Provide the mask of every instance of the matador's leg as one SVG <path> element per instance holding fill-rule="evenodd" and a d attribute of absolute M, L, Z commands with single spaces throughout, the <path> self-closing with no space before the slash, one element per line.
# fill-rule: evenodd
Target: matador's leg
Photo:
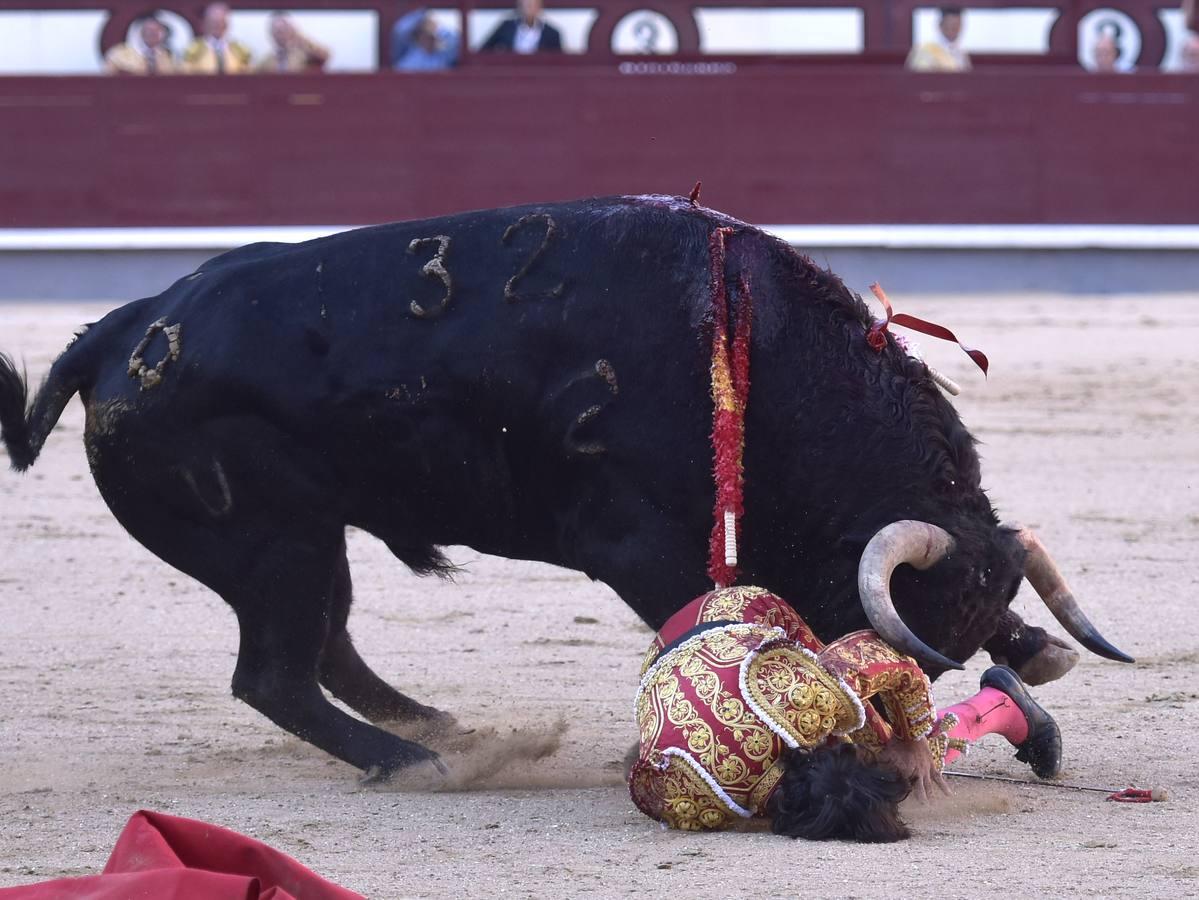
<path fill-rule="evenodd" d="M 1031 696 L 1014 671 L 1005 666 L 994 666 L 982 675 L 980 693 L 945 710 L 939 720 L 935 740 L 945 740 L 944 764 L 950 764 L 972 744 L 987 734 L 1000 734 L 1017 748 L 1016 758 L 1029 764 L 1040 778 L 1053 778 L 1060 768 L 1061 750 L 1060 732 L 1055 721 Z"/>

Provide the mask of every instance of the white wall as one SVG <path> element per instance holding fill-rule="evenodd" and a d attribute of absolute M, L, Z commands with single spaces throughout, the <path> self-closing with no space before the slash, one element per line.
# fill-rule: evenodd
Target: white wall
<path fill-rule="evenodd" d="M 696 12 L 702 51 L 709 53 L 760 52 L 775 53 L 855 53 L 861 51 L 864 43 L 862 11 L 858 9 L 814 8 L 779 9 L 771 8 L 698 8 Z"/>
<path fill-rule="evenodd" d="M 99 36 L 108 15 L 102 11 L 35 12 L 0 12 L 0 74 L 93 74 L 100 71 Z"/>
<path fill-rule="evenodd" d="M 1167 41 L 1166 51 L 1162 64 L 1162 69 L 1170 71 L 1177 71 L 1180 64 L 1181 49 L 1190 34 L 1185 26 L 1184 17 L 1180 9 L 1157 10 L 1157 15 L 1166 31 Z"/>

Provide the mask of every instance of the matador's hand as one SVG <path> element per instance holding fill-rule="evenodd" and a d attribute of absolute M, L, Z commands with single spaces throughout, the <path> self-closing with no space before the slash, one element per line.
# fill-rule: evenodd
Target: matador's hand
<path fill-rule="evenodd" d="M 905 740 L 894 737 L 886 744 L 879 755 L 879 761 L 894 768 L 910 781 L 913 792 L 921 802 L 928 803 L 931 797 L 931 789 L 934 784 L 946 795 L 952 794 L 949 787 L 936 765 L 934 757 L 926 739 L 922 738 L 914 741 Z"/>

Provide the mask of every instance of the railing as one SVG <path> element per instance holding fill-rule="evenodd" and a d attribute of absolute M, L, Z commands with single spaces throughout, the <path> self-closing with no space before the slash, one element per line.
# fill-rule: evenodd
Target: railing
<path fill-rule="evenodd" d="M 552 22 L 556 12 L 588 10 L 595 18 L 583 30 L 578 53 L 570 59 L 610 63 L 644 50 L 683 59 L 714 53 L 706 46 L 700 23 L 711 11 L 744 10 L 747 16 L 781 10 L 839 12 L 853 17 L 861 39 L 833 54 L 815 52 L 768 57 L 793 61 L 852 57 L 855 61 L 893 63 L 912 46 L 916 14 L 936 8 L 935 0 L 862 0 L 858 4 L 827 0 L 550 0 L 547 18 Z M 1115 33 L 1125 62 L 1144 68 L 1160 66 L 1183 33 L 1182 15 L 1176 3 L 1155 0 L 970 0 L 966 15 L 968 36 L 972 12 L 983 18 L 990 11 L 1042 11 L 1051 24 L 1043 47 L 1002 57 L 1008 62 L 1075 63 L 1086 56 L 1090 37 L 1102 29 Z M 124 39 L 134 19 L 152 5 L 154 0 L 0 0 L 0 11 L 30 12 L 102 10 L 107 16 L 97 38 L 100 53 Z M 392 25 L 406 10 L 392 0 L 282 0 L 286 9 L 300 11 L 366 12 L 374 16 L 379 68 L 386 68 Z M 512 7 L 506 0 L 464 0 L 453 7 L 468 26 L 480 15 Z M 164 0 L 160 8 L 186 22 L 194 30 L 199 30 L 202 3 Z M 464 66 L 491 61 L 483 54 L 472 53 L 467 40 L 463 60 Z M 652 34 L 662 38 L 651 46 L 635 36 Z M 718 56 L 745 58 L 743 53 L 720 51 Z M 271 4 L 251 0 L 254 9 L 269 9 Z M 985 62 L 996 57 L 975 53 Z"/>

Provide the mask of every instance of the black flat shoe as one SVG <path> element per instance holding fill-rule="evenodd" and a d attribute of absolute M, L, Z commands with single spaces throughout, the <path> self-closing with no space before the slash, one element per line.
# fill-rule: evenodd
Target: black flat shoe
<path fill-rule="evenodd" d="M 1048 779 L 1056 777 L 1060 770 L 1062 753 L 1060 730 L 1051 715 L 1036 703 L 1015 671 L 1006 666 L 996 665 L 985 671 L 980 680 L 980 687 L 991 687 L 1007 695 L 1016 705 L 1024 715 L 1028 724 L 1028 738 L 1017 747 L 1016 758 L 1029 764 L 1032 770 L 1039 778 Z"/>

